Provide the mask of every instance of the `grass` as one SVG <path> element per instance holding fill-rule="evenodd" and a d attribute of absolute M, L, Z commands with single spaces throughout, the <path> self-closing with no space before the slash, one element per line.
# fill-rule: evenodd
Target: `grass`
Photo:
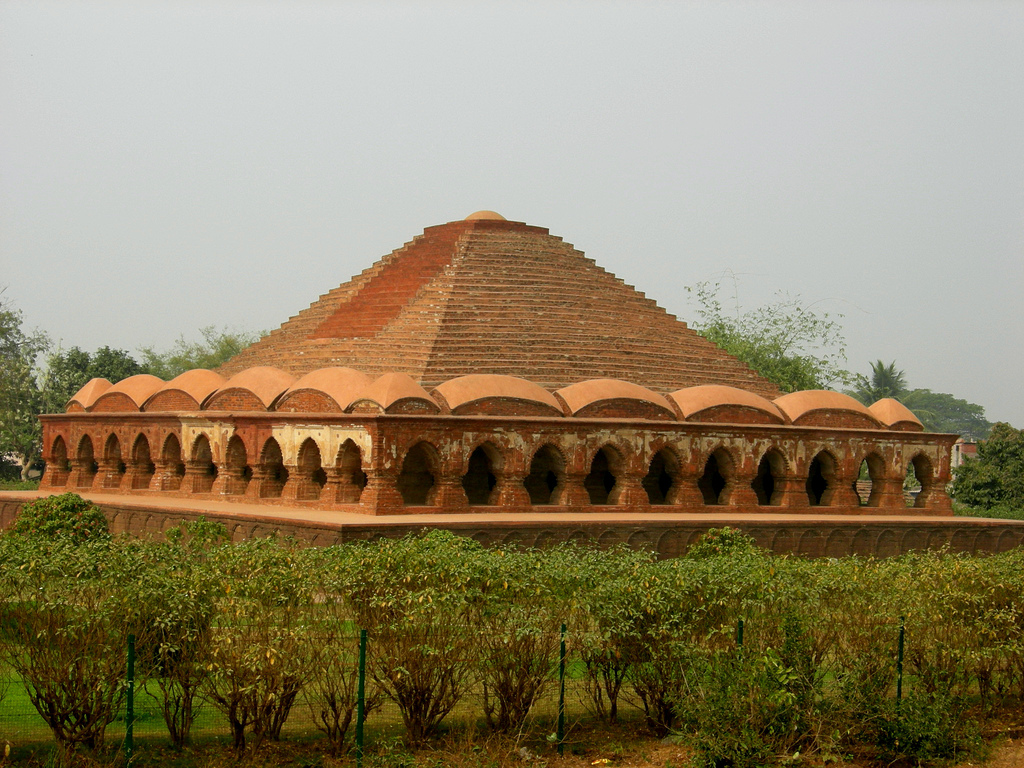
<path fill-rule="evenodd" d="M 37 490 L 39 487 L 39 480 L 22 481 L 20 480 L 0 480 L 0 491 L 24 491 Z"/>
<path fill-rule="evenodd" d="M 1000 519 L 1019 520 L 1024 520 L 1024 509 L 1014 508 L 1007 506 L 1000 506 L 985 509 L 967 506 L 962 504 L 954 503 L 953 508 L 954 514 L 958 516 Z"/>

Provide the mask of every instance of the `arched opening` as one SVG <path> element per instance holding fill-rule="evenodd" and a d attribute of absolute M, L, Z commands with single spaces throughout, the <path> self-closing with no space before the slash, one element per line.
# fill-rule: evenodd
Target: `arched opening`
<path fill-rule="evenodd" d="M 141 434 L 136 437 L 132 450 L 132 459 L 133 471 L 130 486 L 134 489 L 148 489 L 155 471 L 155 466 L 152 460 L 149 442 L 145 435 Z"/>
<path fill-rule="evenodd" d="M 296 471 L 299 475 L 300 483 L 296 496 L 296 500 L 314 501 L 319 499 L 326 482 L 326 474 L 322 466 L 321 452 L 317 443 L 311 438 L 306 438 L 300 447 Z"/>
<path fill-rule="evenodd" d="M 678 470 L 678 466 L 674 456 L 666 449 L 662 449 L 654 455 L 650 463 L 647 475 L 642 479 L 642 485 L 647 493 L 650 504 L 655 505 L 671 504 L 671 500 L 673 487 Z"/>
<path fill-rule="evenodd" d="M 836 465 L 834 458 L 826 452 L 822 451 L 813 458 L 809 466 L 808 475 L 805 486 L 810 506 L 829 506 L 834 492 Z"/>
<path fill-rule="evenodd" d="M 854 483 L 854 488 L 861 506 L 876 507 L 880 506 L 883 485 L 885 462 L 878 453 L 870 453 L 861 463 L 857 478 Z"/>
<path fill-rule="evenodd" d="M 433 502 L 436 476 L 438 472 L 438 463 L 435 449 L 427 443 L 421 442 L 413 446 L 406 454 L 397 483 L 404 504 L 412 506 L 429 505 Z"/>
<path fill-rule="evenodd" d="M 88 435 L 84 435 L 79 442 L 76 454 L 76 460 L 78 464 L 79 475 L 77 483 L 77 487 L 82 488 L 87 488 L 92 486 L 95 477 L 98 472 L 98 465 L 95 459 L 92 438 Z"/>
<path fill-rule="evenodd" d="M 621 466 L 621 461 L 617 452 L 608 445 L 598 450 L 591 463 L 590 471 L 584 480 L 584 485 L 592 505 L 606 505 L 615 503 L 615 496 L 614 491 L 617 481 L 617 475 Z"/>
<path fill-rule="evenodd" d="M 717 449 L 708 458 L 705 464 L 704 472 L 698 482 L 698 487 L 702 495 L 705 505 L 725 505 L 728 500 L 726 491 L 732 467 L 731 459 L 725 449 Z"/>
<path fill-rule="evenodd" d="M 554 446 L 544 445 L 532 457 L 529 474 L 524 479 L 524 486 L 529 495 L 531 505 L 555 505 L 560 502 L 565 483 L 565 461 L 561 454 Z"/>
<path fill-rule="evenodd" d="M 263 479 L 259 489 L 259 497 L 264 498 L 279 498 L 288 479 L 288 472 L 284 465 L 282 452 L 280 446 L 275 438 L 271 437 L 265 443 L 261 452 L 260 463 L 263 473 Z"/>
<path fill-rule="evenodd" d="M 194 440 L 191 456 L 191 461 L 194 465 L 195 477 L 192 488 L 193 492 L 206 493 L 211 491 L 213 483 L 217 476 L 218 472 L 217 468 L 213 461 L 211 448 L 209 440 L 205 434 L 201 434 Z"/>
<path fill-rule="evenodd" d="M 785 471 L 785 462 L 781 454 L 776 449 L 770 449 L 760 460 L 757 473 L 751 485 L 756 495 L 758 505 L 765 506 L 778 506 L 782 503 L 780 481 Z"/>
<path fill-rule="evenodd" d="M 52 443 L 50 453 L 50 460 L 46 470 L 48 483 L 52 487 L 62 487 L 66 485 L 70 469 L 67 446 L 62 436 L 58 435 Z"/>
<path fill-rule="evenodd" d="M 120 444 L 119 440 L 115 434 L 110 434 L 106 440 L 103 459 L 104 467 L 103 488 L 118 488 L 125 473 L 126 467 L 122 459 Z"/>
<path fill-rule="evenodd" d="M 169 434 L 165 441 L 161 453 L 161 460 L 163 464 L 162 486 L 160 490 L 175 491 L 179 489 L 185 472 L 185 468 L 183 460 L 180 442 L 176 434 Z"/>
<path fill-rule="evenodd" d="M 363 490 L 367 484 L 367 477 L 361 467 L 361 452 L 354 442 L 349 438 L 341 447 L 336 458 L 336 464 L 339 474 L 339 484 L 336 499 L 337 503 L 358 503 Z"/>
<path fill-rule="evenodd" d="M 933 482 L 933 473 L 931 461 L 924 454 L 917 454 L 908 465 L 905 486 L 905 497 L 908 505 L 917 508 L 927 507 Z"/>
<path fill-rule="evenodd" d="M 236 434 L 230 438 L 225 453 L 223 492 L 228 495 L 244 495 L 252 478 L 252 469 L 249 465 L 247 451 L 244 442 L 240 436 Z"/>
<path fill-rule="evenodd" d="M 493 505 L 497 504 L 496 493 L 497 478 L 492 470 L 493 464 L 489 451 L 482 446 L 477 446 L 469 457 L 466 474 L 462 477 L 462 485 L 467 497 L 468 503 L 473 506 L 484 505 Z"/>

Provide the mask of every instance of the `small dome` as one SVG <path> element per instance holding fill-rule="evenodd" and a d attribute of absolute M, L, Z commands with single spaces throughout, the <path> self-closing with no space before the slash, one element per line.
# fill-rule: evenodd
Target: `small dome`
<path fill-rule="evenodd" d="M 575 383 L 555 392 L 566 404 L 571 414 L 578 417 L 636 418 L 676 420 L 676 414 L 668 400 L 663 396 L 649 389 L 630 382 L 613 379 L 593 379 Z"/>
<path fill-rule="evenodd" d="M 95 402 L 101 395 L 112 387 L 111 382 L 104 378 L 93 378 L 82 387 L 71 397 L 66 406 L 69 411 L 72 410 L 72 405 L 78 406 L 73 410 L 89 410 Z"/>
<path fill-rule="evenodd" d="M 505 217 L 496 212 L 488 210 L 482 210 L 475 212 L 466 217 L 465 221 L 484 220 L 491 220 L 506 221 Z"/>
<path fill-rule="evenodd" d="M 893 398 L 884 398 L 869 406 L 869 411 L 884 425 L 891 429 L 902 431 L 924 431 L 923 425 L 916 415 L 903 404 Z"/>

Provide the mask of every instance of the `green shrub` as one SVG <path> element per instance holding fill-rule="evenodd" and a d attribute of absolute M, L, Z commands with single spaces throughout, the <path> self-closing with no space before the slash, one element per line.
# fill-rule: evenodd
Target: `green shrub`
<path fill-rule="evenodd" d="M 914 690 L 901 702 L 887 701 L 879 720 L 878 745 L 887 763 L 909 758 L 917 762 L 924 760 L 961 758 L 978 752 L 982 745 L 979 725 L 969 714 L 965 700 L 942 691 L 929 694 Z"/>
<path fill-rule="evenodd" d="M 11 529 L 15 534 L 52 539 L 68 539 L 78 542 L 83 542 L 96 538 L 109 536 L 108 522 L 102 511 L 94 504 L 73 493 L 69 492 L 32 501 L 23 506 Z"/>
<path fill-rule="evenodd" d="M 757 549 L 757 545 L 752 537 L 736 529 L 726 527 L 719 529 L 710 529 L 687 551 L 686 556 L 692 559 L 705 559 L 730 554 L 747 553 Z"/>

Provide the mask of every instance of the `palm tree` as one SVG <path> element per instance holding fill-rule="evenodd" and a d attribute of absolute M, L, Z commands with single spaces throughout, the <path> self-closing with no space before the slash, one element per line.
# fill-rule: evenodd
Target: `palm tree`
<path fill-rule="evenodd" d="M 892 398 L 902 402 L 911 394 L 911 390 L 907 387 L 905 372 L 896 368 L 895 360 L 886 365 L 882 360 L 878 360 L 871 364 L 872 373 L 870 379 L 863 375 L 856 375 L 855 380 L 856 387 L 849 394 L 867 406 L 883 398 Z"/>

